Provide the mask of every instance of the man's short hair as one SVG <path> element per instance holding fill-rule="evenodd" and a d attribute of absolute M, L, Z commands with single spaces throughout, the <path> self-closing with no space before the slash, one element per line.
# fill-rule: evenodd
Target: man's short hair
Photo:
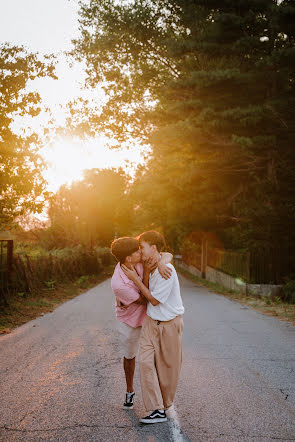
<path fill-rule="evenodd" d="M 122 264 L 125 262 L 126 257 L 139 250 L 139 243 L 137 239 L 130 237 L 122 237 L 117 239 L 116 239 L 112 242 L 111 247 L 111 252 L 114 257 Z"/>
<path fill-rule="evenodd" d="M 163 235 L 156 231 L 152 230 L 141 233 L 137 238 L 139 242 L 144 241 L 148 243 L 150 245 L 156 245 L 158 252 L 161 252 L 162 250 L 165 246 L 165 241 Z"/>

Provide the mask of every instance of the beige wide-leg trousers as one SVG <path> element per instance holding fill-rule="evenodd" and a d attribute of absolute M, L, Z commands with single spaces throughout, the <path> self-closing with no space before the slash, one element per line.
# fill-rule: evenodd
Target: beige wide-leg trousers
<path fill-rule="evenodd" d="M 167 409 L 172 405 L 176 391 L 180 371 L 182 363 L 182 342 L 183 320 L 181 315 L 169 321 L 160 321 L 154 320 L 147 316 L 144 321 L 142 328 L 140 340 L 139 357 L 140 377 L 143 401 L 147 412 L 157 409 Z"/>

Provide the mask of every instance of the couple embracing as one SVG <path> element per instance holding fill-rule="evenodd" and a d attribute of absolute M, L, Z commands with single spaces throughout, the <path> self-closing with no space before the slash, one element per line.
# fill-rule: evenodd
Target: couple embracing
<path fill-rule="evenodd" d="M 134 405 L 135 393 L 133 387 L 136 354 L 139 348 L 139 360 L 140 378 L 143 401 L 148 415 L 139 421 L 144 424 L 166 422 L 166 411 L 173 403 L 182 362 L 182 341 L 183 321 L 182 316 L 184 309 L 181 298 L 177 274 L 171 262 L 173 256 L 169 253 L 161 253 L 164 246 L 164 237 L 156 231 L 148 231 L 141 234 L 137 239 L 130 237 L 125 237 L 114 240 L 111 246 L 111 252 L 118 261 L 112 279 L 111 285 L 116 298 L 116 315 L 119 322 L 119 329 L 121 337 L 121 346 L 124 356 L 123 361 L 127 390 L 124 408 L 132 409 Z"/>

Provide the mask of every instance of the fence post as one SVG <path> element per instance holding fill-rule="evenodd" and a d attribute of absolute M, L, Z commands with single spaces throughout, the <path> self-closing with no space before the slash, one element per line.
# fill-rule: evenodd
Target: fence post
<path fill-rule="evenodd" d="M 11 282 L 11 277 L 13 262 L 13 240 L 9 240 L 7 243 L 7 265 L 8 273 L 7 280 L 9 286 Z"/>
<path fill-rule="evenodd" d="M 17 260 L 20 268 L 23 275 L 23 276 L 25 283 L 25 293 L 31 293 L 30 280 L 28 274 L 28 272 L 25 265 L 23 260 L 22 259 L 20 254 L 17 255 Z"/>
<path fill-rule="evenodd" d="M 246 293 L 245 291 L 246 297 L 249 293 L 249 289 L 248 286 L 250 283 L 250 252 L 246 252 Z"/>
<path fill-rule="evenodd" d="M 247 252 L 246 265 L 246 274 L 247 282 L 250 283 L 250 252 Z"/>
<path fill-rule="evenodd" d="M 207 257 L 208 242 L 207 239 L 203 238 L 202 237 L 201 252 L 201 272 L 202 278 L 206 278 Z"/>

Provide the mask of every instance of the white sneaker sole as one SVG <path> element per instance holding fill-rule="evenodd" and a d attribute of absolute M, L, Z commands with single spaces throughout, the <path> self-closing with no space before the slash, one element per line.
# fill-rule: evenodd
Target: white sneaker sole
<path fill-rule="evenodd" d="M 124 406 L 123 404 L 123 409 L 133 409 L 134 407 L 134 405 L 130 406 Z"/>
<path fill-rule="evenodd" d="M 157 423 L 165 422 L 167 421 L 167 417 L 163 418 L 147 419 L 144 418 L 140 419 L 140 423 L 148 424 L 152 424 Z"/>

